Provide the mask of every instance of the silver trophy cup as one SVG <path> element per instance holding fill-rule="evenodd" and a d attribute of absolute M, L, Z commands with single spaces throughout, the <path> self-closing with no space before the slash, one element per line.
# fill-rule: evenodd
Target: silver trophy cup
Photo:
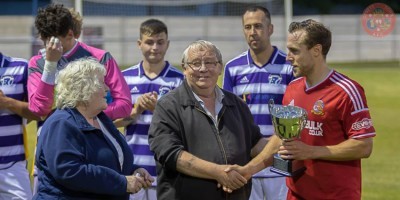
<path fill-rule="evenodd" d="M 276 135 L 283 140 L 288 139 L 293 139 L 300 138 L 300 134 L 305 125 L 307 117 L 307 112 L 305 109 L 295 106 L 291 106 L 289 105 L 285 106 L 279 105 L 275 105 L 272 99 L 269 102 L 269 109 L 273 124 Z M 273 172 L 286 176 L 294 176 L 305 170 L 305 167 L 299 162 L 294 161 L 281 158 L 278 154 L 274 154 L 273 166 L 270 170 Z"/>

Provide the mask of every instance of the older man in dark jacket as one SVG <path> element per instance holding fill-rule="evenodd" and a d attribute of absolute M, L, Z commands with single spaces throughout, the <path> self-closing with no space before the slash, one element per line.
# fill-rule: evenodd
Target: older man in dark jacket
<path fill-rule="evenodd" d="M 225 199 L 248 199 L 251 191 L 251 181 L 247 182 L 250 177 L 244 177 L 235 171 L 225 172 L 226 167 L 236 164 L 244 165 L 265 146 L 266 140 L 262 138 L 259 128 L 253 121 L 250 111 L 245 103 L 232 93 L 220 89 L 217 85 L 217 81 L 222 69 L 222 56 L 217 47 L 210 42 L 201 40 L 193 43 L 184 51 L 182 65 L 186 79 L 183 84 L 160 99 L 155 110 L 149 132 L 149 141 L 151 150 L 155 153 L 158 177 L 157 195 L 159 200 L 184 199 Z M 223 188 L 217 187 L 223 184 Z"/>

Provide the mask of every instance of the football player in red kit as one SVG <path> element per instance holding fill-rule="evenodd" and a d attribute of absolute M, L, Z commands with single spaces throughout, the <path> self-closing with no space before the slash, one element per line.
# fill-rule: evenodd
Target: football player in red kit
<path fill-rule="evenodd" d="M 291 159 L 304 163 L 306 170 L 297 176 L 287 177 L 286 182 L 289 188 L 287 200 L 300 199 L 361 199 L 361 159 L 369 157 L 372 151 L 375 130 L 372 123 L 363 88 L 358 83 L 344 75 L 328 67 L 326 57 L 331 45 L 331 31 L 322 24 L 311 19 L 301 22 L 294 22 L 290 25 L 287 43 L 288 53 L 286 59 L 292 63 L 295 79 L 287 86 L 282 105 L 292 105 L 306 109 L 308 114 L 305 128 L 301 131 L 301 139 L 280 140 L 275 134 L 260 154 L 245 166 L 243 168 L 238 166 L 227 170 L 236 170 L 246 177 L 272 164 L 273 154 L 277 152 L 283 159 Z"/>

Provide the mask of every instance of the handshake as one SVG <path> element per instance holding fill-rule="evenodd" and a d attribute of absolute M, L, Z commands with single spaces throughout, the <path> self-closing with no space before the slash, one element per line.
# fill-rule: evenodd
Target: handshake
<path fill-rule="evenodd" d="M 134 174 L 129 176 L 126 176 L 127 183 L 127 187 L 126 191 L 129 193 L 135 193 L 139 192 L 142 188 L 147 188 L 151 186 L 154 181 L 154 179 L 144 168 L 140 168 L 136 170 L 135 170 Z"/>
<path fill-rule="evenodd" d="M 251 177 L 252 175 L 245 167 L 237 165 L 218 165 L 216 171 L 215 169 L 216 175 L 216 179 L 218 183 L 217 186 L 218 188 L 222 187 L 222 189 L 226 192 L 230 193 L 244 186 Z"/>

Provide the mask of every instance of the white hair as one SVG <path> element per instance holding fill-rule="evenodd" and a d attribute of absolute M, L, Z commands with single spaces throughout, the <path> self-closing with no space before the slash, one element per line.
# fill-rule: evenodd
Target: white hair
<path fill-rule="evenodd" d="M 62 109 L 67 108 L 65 107 L 74 108 L 79 105 L 88 106 L 90 97 L 104 85 L 101 82 L 100 84 L 98 74 L 105 76 L 106 72 L 105 67 L 96 60 L 90 57 L 86 57 L 71 62 L 62 70 L 60 72 L 57 78 L 56 93 L 56 104 L 57 108 Z"/>
<path fill-rule="evenodd" d="M 184 64 L 187 62 L 188 56 L 189 51 L 193 49 L 198 50 L 205 49 L 209 49 L 213 50 L 213 54 L 214 52 L 218 61 L 218 62 L 222 64 L 222 55 L 219 49 L 212 43 L 208 41 L 204 40 L 197 40 L 189 45 L 184 51 L 182 57 L 182 64 Z"/>

